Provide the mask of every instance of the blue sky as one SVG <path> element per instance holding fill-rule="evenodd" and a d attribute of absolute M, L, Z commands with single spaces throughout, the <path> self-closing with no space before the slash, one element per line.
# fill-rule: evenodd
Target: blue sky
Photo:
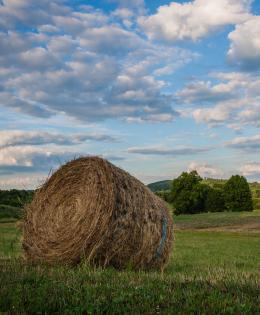
<path fill-rule="evenodd" d="M 82 155 L 100 155 L 128 171 L 146 183 L 176 177 L 183 171 L 196 169 L 203 177 L 227 178 L 233 174 L 242 174 L 251 181 L 260 179 L 260 40 L 260 2 L 248 0 L 217 0 L 171 1 L 116 0 L 88 1 L 44 0 L 37 2 L 30 0 L 1 0 L 0 5 L 0 188 L 34 188 L 42 182 L 49 172 L 70 159 Z"/>

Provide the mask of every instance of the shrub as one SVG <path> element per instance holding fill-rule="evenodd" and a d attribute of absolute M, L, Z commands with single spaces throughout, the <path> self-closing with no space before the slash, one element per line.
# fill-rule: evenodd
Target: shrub
<path fill-rule="evenodd" d="M 13 218 L 18 219 L 22 218 L 23 214 L 23 210 L 21 208 L 9 206 L 7 205 L 1 205 L 0 203 L 0 219 L 5 218 Z"/>
<path fill-rule="evenodd" d="M 228 180 L 224 186 L 224 191 L 225 205 L 228 211 L 251 211 L 253 210 L 253 206 L 252 195 L 249 185 L 245 177 L 237 175 L 233 176 Z"/>
<path fill-rule="evenodd" d="M 208 185 L 201 184 L 202 179 L 195 170 L 189 173 L 184 172 L 177 178 L 173 180 L 172 185 L 171 193 L 170 198 L 171 196 L 171 201 L 175 209 L 175 214 L 189 214 L 203 212 L 205 208 L 205 201 L 208 190 L 209 189 Z"/>
<path fill-rule="evenodd" d="M 168 190 L 163 190 L 155 192 L 155 194 L 164 200 L 164 201 L 169 202 L 170 200 L 170 191 Z"/>
<path fill-rule="evenodd" d="M 225 210 L 225 201 L 223 189 L 217 188 L 210 188 L 208 191 L 208 192 L 205 203 L 205 210 L 209 212 L 220 212 Z"/>
<path fill-rule="evenodd" d="M 0 204 L 8 205 L 14 207 L 22 207 L 25 205 L 24 204 L 28 203 L 32 200 L 34 192 L 32 191 L 30 191 L 13 189 L 11 190 L 0 190 Z"/>

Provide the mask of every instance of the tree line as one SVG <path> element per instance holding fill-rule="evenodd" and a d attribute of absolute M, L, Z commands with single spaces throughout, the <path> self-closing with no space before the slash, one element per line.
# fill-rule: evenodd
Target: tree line
<path fill-rule="evenodd" d="M 34 192 L 30 190 L 22 190 L 12 189 L 10 190 L 0 190 L 0 205 L 6 205 L 14 207 L 21 208 L 25 205 L 23 204 L 29 203 L 32 199 Z"/>
<path fill-rule="evenodd" d="M 170 190 L 157 192 L 159 196 L 171 204 L 172 204 L 175 210 L 175 214 L 191 214 L 203 212 L 241 211 L 253 211 L 253 203 L 251 191 L 248 183 L 245 177 L 238 175 L 231 176 L 229 180 L 222 184 L 215 183 L 211 186 L 202 182 L 203 180 L 195 170 L 190 172 L 184 172 L 177 178 L 172 181 Z"/>

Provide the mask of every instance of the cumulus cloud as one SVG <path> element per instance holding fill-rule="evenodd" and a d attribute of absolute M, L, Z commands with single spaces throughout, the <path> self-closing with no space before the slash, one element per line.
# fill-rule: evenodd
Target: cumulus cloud
<path fill-rule="evenodd" d="M 218 84 L 214 85 L 209 81 L 195 81 L 190 84 L 180 91 L 176 93 L 179 102 L 192 103 L 206 103 L 222 101 L 228 99 L 235 98 L 236 94 L 235 86 L 230 84 Z"/>
<path fill-rule="evenodd" d="M 260 102 L 258 103 L 256 103 L 241 111 L 238 115 L 238 120 L 243 124 L 249 124 L 257 126 L 255 127 L 260 127 Z"/>
<path fill-rule="evenodd" d="M 27 189 L 25 190 L 31 189 L 35 189 L 35 188 L 40 186 L 43 182 L 46 177 L 47 176 L 42 174 L 34 175 L 30 174 L 30 176 L 19 176 L 9 177 L 1 176 L 0 183 L 0 189 Z"/>
<path fill-rule="evenodd" d="M 48 24 L 52 22 L 52 14 L 63 14 L 67 13 L 71 10 L 62 3 L 65 1 L 59 0 L 52 1 L 44 0 L 36 3 L 32 0 L 3 0 L 0 4 L 0 25 L 4 28 L 10 29 L 20 23 L 32 27 L 36 27 L 40 25 Z"/>
<path fill-rule="evenodd" d="M 16 130 L 12 131 L 0 131 L 0 173 L 1 177 L 6 176 L 11 176 L 17 173 L 32 173 L 30 174 L 46 173 L 71 159 L 82 155 L 77 146 L 78 145 L 86 141 L 104 141 L 113 142 L 118 140 L 118 138 L 111 135 L 94 133 L 90 134 L 78 134 L 68 135 L 39 131 L 25 131 Z M 112 161 L 120 161 L 124 159 L 124 157 L 113 155 L 106 155 L 104 157 Z M 76 147 L 68 149 L 67 146 L 71 146 L 74 145 Z M 85 151 L 83 155 L 87 155 Z"/>
<path fill-rule="evenodd" d="M 50 2 L 45 0 L 39 4 L 32 1 L 11 1 L 5 0 L 0 7 L 0 19 L 4 21 L 8 31 L 0 32 L 0 105 L 25 114 L 45 118 L 61 113 L 78 119 L 82 121 L 94 121 L 115 118 L 131 121 L 171 121 L 179 114 L 172 108 L 173 100 L 171 96 L 163 91 L 167 83 L 160 77 L 171 74 L 178 68 L 196 58 L 196 54 L 184 49 L 155 44 L 146 39 L 132 27 L 128 29 L 118 20 L 115 24 L 116 13 L 106 14 L 89 6 L 77 7 L 70 7 L 67 2 L 60 0 Z M 120 1 L 118 14 L 126 18 L 133 15 L 132 8 L 141 5 L 144 1 L 137 1 L 131 2 L 131 8 L 128 2 Z M 24 31 L 20 33 L 18 25 L 24 25 Z"/>
<path fill-rule="evenodd" d="M 0 148 L 0 175 L 14 174 L 18 172 L 45 172 L 49 171 L 54 167 L 56 167 L 61 164 L 65 161 L 72 158 L 78 154 L 77 152 L 68 152 L 55 149 L 47 150 L 42 148 L 38 148 L 30 146 L 18 146 L 12 147 Z"/>
<path fill-rule="evenodd" d="M 241 173 L 245 176 L 255 176 L 260 175 L 260 163 L 254 162 L 250 163 L 248 163 L 244 165 L 240 168 Z"/>
<path fill-rule="evenodd" d="M 132 147 L 127 149 L 127 153 L 132 153 L 146 155 L 151 155 L 172 156 L 179 156 L 192 155 L 201 153 L 206 152 L 210 150 L 210 148 L 190 147 L 180 147 L 173 149 L 166 148 L 162 147 Z"/>
<path fill-rule="evenodd" d="M 10 108 L 14 110 L 19 113 L 23 113 L 32 116 L 44 118 L 48 118 L 52 116 L 54 112 L 50 110 L 38 102 L 28 99 L 11 94 L 10 92 L 0 91 L 0 106 L 2 106 Z"/>
<path fill-rule="evenodd" d="M 194 0 L 194 1 L 181 4 L 180 3 L 172 2 L 168 5 L 160 6 L 155 14 L 150 16 L 140 17 L 139 22 L 140 26 L 144 29 L 149 38 L 170 42 L 178 40 L 191 40 L 195 41 L 226 25 L 242 23 L 247 20 L 250 16 L 249 12 L 250 8 L 251 0 Z"/>
<path fill-rule="evenodd" d="M 7 178 L 18 173 L 26 174 L 30 174 L 37 177 L 37 174 L 46 174 L 56 168 L 68 161 L 75 158 L 82 156 L 87 156 L 85 151 L 84 154 L 76 149 L 76 147 L 74 151 L 71 147 L 70 149 L 57 147 L 53 146 L 49 148 L 29 145 L 19 146 L 0 147 L 0 176 L 2 177 L 7 176 Z M 126 157 L 118 155 L 105 154 L 101 156 L 109 160 L 114 162 L 118 162 L 123 161 Z"/>
<path fill-rule="evenodd" d="M 231 62 L 236 65 L 240 67 L 244 70 L 253 71 L 260 69 L 260 40 L 259 42 L 260 34 L 260 16 L 253 16 L 247 21 L 243 23 L 236 26 L 235 30 L 230 33 L 228 37 L 231 42 L 230 47 L 228 53 L 228 57 Z"/>
<path fill-rule="evenodd" d="M 106 141 L 113 142 L 118 141 L 116 137 L 105 134 L 82 134 L 68 135 L 38 131 L 24 131 L 14 130 L 12 131 L 0 131 L 0 148 L 15 146 L 38 145 L 52 144 L 61 145 L 76 145 L 82 143 L 86 141 Z"/>
<path fill-rule="evenodd" d="M 260 76 L 257 74 L 249 74 L 233 72 L 229 73 L 218 73 L 212 73 L 211 76 L 213 77 L 212 81 L 195 81 L 185 87 L 176 93 L 175 98 L 180 105 L 187 104 L 194 107 L 187 112 L 192 115 L 196 122 L 201 123 L 205 123 L 210 126 L 214 126 L 226 123 L 230 127 L 237 130 L 242 128 L 249 124 L 258 127 L 260 124 L 260 100 L 259 96 L 260 80 Z M 179 110 L 185 114 L 185 110 L 183 107 Z M 214 79 L 214 85 L 212 82 Z"/>
<path fill-rule="evenodd" d="M 113 25 L 106 25 L 102 27 L 88 29 L 84 31 L 81 35 L 80 41 L 81 47 L 90 49 L 94 51 L 94 52 L 110 54 L 115 55 L 119 54 L 123 54 L 134 49 L 138 49 L 140 47 L 144 44 L 143 40 L 136 34 Z"/>
<path fill-rule="evenodd" d="M 208 164 L 202 164 L 195 162 L 191 162 L 188 167 L 188 170 L 189 172 L 195 170 L 199 173 L 200 176 L 204 177 L 217 178 L 221 178 L 224 174 L 224 172 L 219 168 L 215 166 Z"/>
<path fill-rule="evenodd" d="M 211 108 L 203 108 L 195 109 L 193 112 L 193 116 L 196 122 L 200 123 L 202 122 L 207 124 L 211 126 L 217 125 L 217 124 L 226 122 L 229 119 L 230 115 L 230 110 L 227 106 L 223 105 L 218 105 L 218 106 Z"/>

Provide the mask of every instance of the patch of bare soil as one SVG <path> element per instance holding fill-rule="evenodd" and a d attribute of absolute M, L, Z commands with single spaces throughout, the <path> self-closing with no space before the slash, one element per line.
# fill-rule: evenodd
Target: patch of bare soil
<path fill-rule="evenodd" d="M 215 227 L 211 227 L 194 229 L 194 230 L 201 231 L 215 231 L 232 232 L 236 232 L 241 233 L 239 232 L 256 233 L 260 233 L 260 222 L 252 222 L 248 223 L 235 225 L 231 225 Z"/>

